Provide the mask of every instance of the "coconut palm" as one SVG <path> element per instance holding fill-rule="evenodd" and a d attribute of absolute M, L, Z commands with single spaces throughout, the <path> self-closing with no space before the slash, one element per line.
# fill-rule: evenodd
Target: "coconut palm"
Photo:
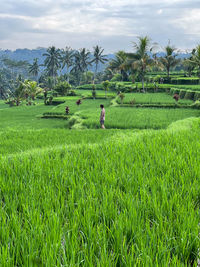
<path fill-rule="evenodd" d="M 190 60 L 193 65 L 194 63 L 194 65 L 198 70 L 198 74 L 200 79 L 200 43 L 195 49 L 194 51 L 193 49 L 193 54 L 191 60 Z"/>
<path fill-rule="evenodd" d="M 95 71 L 94 75 L 93 82 L 94 83 L 98 69 L 99 62 L 100 63 L 104 64 L 104 63 L 109 60 L 106 57 L 106 55 L 103 55 L 104 49 L 97 45 L 96 46 L 92 48 L 94 49 L 93 56 L 94 57 L 91 61 L 91 63 L 94 63 L 95 65 Z"/>
<path fill-rule="evenodd" d="M 45 58 L 44 65 L 46 68 L 47 74 L 48 76 L 52 76 L 54 81 L 54 86 L 55 84 L 55 77 L 57 74 L 57 72 L 60 67 L 60 62 L 61 58 L 60 49 L 56 49 L 55 46 L 53 46 L 48 48 L 46 53 L 42 54 L 47 58 Z"/>
<path fill-rule="evenodd" d="M 150 66 L 152 66 L 153 62 L 149 54 L 149 52 L 153 51 L 153 50 L 155 46 L 153 46 L 152 47 L 150 38 L 146 36 L 144 37 L 138 37 L 138 42 L 133 42 L 134 53 L 127 53 L 127 66 L 128 66 L 134 69 L 132 70 L 137 70 L 140 78 L 141 78 L 142 84 L 143 92 L 145 92 L 144 85 L 144 79 L 147 71 Z"/>
<path fill-rule="evenodd" d="M 39 70 L 38 58 L 34 58 L 33 65 L 32 63 L 29 67 L 29 73 L 33 75 L 35 78 L 36 76 L 36 81 L 38 76 Z"/>
<path fill-rule="evenodd" d="M 62 65 L 63 63 L 62 67 L 63 69 L 66 65 L 67 81 L 69 84 L 69 68 L 72 67 L 73 64 L 74 52 L 71 47 L 66 47 L 65 50 L 62 51 Z"/>
<path fill-rule="evenodd" d="M 77 82 L 78 86 L 80 83 L 81 75 L 83 71 L 82 63 L 82 59 L 79 51 L 76 51 L 74 54 L 74 63 L 70 72 L 76 77 Z"/>
<path fill-rule="evenodd" d="M 177 59 L 178 54 L 175 53 L 177 49 L 173 46 L 170 45 L 170 41 L 166 47 L 164 47 L 164 51 L 166 55 L 165 56 L 160 58 L 160 61 L 164 67 L 166 69 L 168 78 L 170 77 L 170 70 L 177 65 L 180 61 L 180 59 Z"/>
<path fill-rule="evenodd" d="M 126 81 L 128 80 L 128 76 L 127 72 L 129 68 L 127 64 L 127 55 L 123 50 L 119 51 L 115 54 L 115 58 L 112 59 L 109 63 L 109 64 L 108 68 L 115 72 L 120 73 L 122 77 L 122 81 Z"/>
<path fill-rule="evenodd" d="M 81 48 L 79 54 L 80 54 L 81 66 L 82 72 L 84 72 L 88 70 L 88 66 L 91 65 L 90 59 L 90 55 L 91 53 L 87 50 L 85 48 Z"/>
<path fill-rule="evenodd" d="M 193 49 L 191 54 L 187 59 L 186 57 L 183 61 L 184 70 L 185 69 L 189 76 L 190 78 L 192 74 L 192 71 L 194 71 L 195 67 L 195 62 L 193 61 L 196 51 L 196 49 Z"/>

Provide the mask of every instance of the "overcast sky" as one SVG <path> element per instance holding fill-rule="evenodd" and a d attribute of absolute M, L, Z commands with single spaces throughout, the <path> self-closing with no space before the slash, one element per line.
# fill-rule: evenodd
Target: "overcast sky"
<path fill-rule="evenodd" d="M 76 49 L 84 47 L 91 49 L 94 45 L 98 44 L 104 48 L 107 53 L 123 50 L 130 51 L 132 48 L 132 41 L 136 41 L 138 36 L 143 36 L 148 35 L 153 41 L 158 43 L 162 46 L 167 45 L 169 38 L 172 44 L 181 49 L 191 49 L 200 43 L 200 0 L 0 0 L 0 48 L 5 49 L 48 47 L 54 45 L 57 47 L 62 48 L 69 46 Z"/>

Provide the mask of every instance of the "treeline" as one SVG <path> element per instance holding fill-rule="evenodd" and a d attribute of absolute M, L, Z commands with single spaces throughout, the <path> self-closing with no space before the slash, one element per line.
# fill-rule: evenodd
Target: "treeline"
<path fill-rule="evenodd" d="M 193 75 L 200 78 L 200 44 L 184 59 L 179 58 L 178 50 L 172 45 L 169 42 L 164 49 L 162 56 L 158 52 L 160 49 L 158 44 L 153 44 L 148 36 L 143 37 L 139 37 L 137 41 L 133 43 L 133 51 L 129 53 L 122 50 L 115 53 L 114 57 L 110 59 L 104 53 L 104 49 L 97 45 L 90 51 L 85 48 L 79 50 L 75 50 L 69 47 L 63 49 L 59 49 L 53 46 L 48 48 L 42 55 L 44 64 L 40 64 L 41 58 L 35 58 L 31 64 L 23 60 L 19 61 L 15 61 L 6 57 L 2 58 L 0 64 L 0 97 L 2 98 L 11 92 L 13 92 L 18 88 L 20 83 L 27 79 L 36 81 L 42 88 L 46 88 L 50 90 L 54 89 L 57 84 L 61 82 L 66 82 L 72 86 L 78 86 L 82 84 L 93 84 L 100 83 L 107 80 L 112 82 L 117 81 L 129 81 L 134 82 L 141 81 L 144 87 L 145 80 L 148 79 L 151 74 L 162 73 L 164 78 L 165 82 L 170 82 L 170 73 L 174 70 L 178 71 L 182 70 L 185 76 L 191 77 Z M 99 65 L 105 65 L 104 71 L 99 71 Z"/>

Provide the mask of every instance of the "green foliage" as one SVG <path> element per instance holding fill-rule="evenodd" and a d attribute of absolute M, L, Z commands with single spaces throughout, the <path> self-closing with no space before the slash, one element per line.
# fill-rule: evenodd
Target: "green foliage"
<path fill-rule="evenodd" d="M 198 85 L 199 83 L 199 78 L 195 77 L 182 77 L 180 78 L 173 78 L 171 79 L 171 83 L 175 84 L 184 85 L 188 85 L 186 84 L 191 85 Z"/>
<path fill-rule="evenodd" d="M 54 90 L 60 94 L 62 96 L 67 95 L 69 90 L 71 87 L 71 85 L 66 81 L 62 81 L 64 82 L 60 82 L 55 86 Z"/>
<path fill-rule="evenodd" d="M 186 93 L 184 98 L 187 99 L 194 100 L 194 98 L 195 92 L 193 91 L 188 90 Z"/>
<path fill-rule="evenodd" d="M 93 84 L 86 84 L 78 86 L 77 85 L 76 89 L 81 90 L 93 90 Z M 102 84 L 95 84 L 96 91 L 97 90 L 102 90 L 103 88 Z"/>
<path fill-rule="evenodd" d="M 76 96 L 77 95 L 75 90 L 68 90 L 70 91 L 66 94 L 69 96 Z"/>
<path fill-rule="evenodd" d="M 36 106 L 23 106 L 10 108 L 0 100 L 0 157 L 1 207 L 0 211 L 1 225 L 0 232 L 1 240 L 0 261 L 2 266 L 114 266 L 169 266 L 196 266 L 199 256 L 199 217 L 197 213 L 199 206 L 199 194 L 200 190 L 199 179 L 200 167 L 197 161 L 200 157 L 199 130 L 200 123 L 199 118 L 188 118 L 200 116 L 200 110 L 192 109 L 174 109 L 110 107 L 110 99 L 98 100 L 84 99 L 80 111 L 76 105 L 77 97 L 64 96 L 54 100 L 65 102 L 55 107 L 45 105 L 39 101 Z M 138 102 L 139 97 L 144 100 L 154 102 L 162 101 L 166 103 L 172 97 L 166 94 L 125 94 L 124 101 L 134 99 Z M 105 131 L 93 129 L 99 127 L 100 104 L 104 104 L 106 111 Z M 70 114 L 65 116 L 66 104 L 70 109 Z M 52 119 L 41 119 L 41 114 L 45 115 Z M 66 117 L 65 121 L 51 116 Z M 141 131 L 138 129 L 150 129 Z M 156 131 L 151 129 L 161 129 Z"/>
<path fill-rule="evenodd" d="M 199 206 L 199 185 L 198 174 L 200 170 L 196 160 L 200 157 L 198 125 L 189 123 L 190 128 L 177 131 L 175 127 L 166 131 L 137 133 L 115 131 L 108 140 L 109 134 L 102 131 L 71 132 L 56 130 L 52 133 L 44 131 L 35 134 L 46 149 L 36 149 L 13 155 L 8 154 L 1 157 L 0 167 L 2 203 L 1 216 L 2 235 L 1 250 L 1 264 L 5 266 L 9 264 L 15 266 L 19 263 L 23 266 L 36 261 L 47 266 L 69 264 L 75 266 L 84 260 L 83 266 L 95 265 L 114 266 L 133 266 L 136 261 L 138 266 L 153 266 L 156 260 L 159 266 L 168 266 L 169 260 L 173 266 L 188 266 L 197 265 L 199 243 L 197 238 L 199 233 L 197 210 Z M 25 135 L 25 139 L 30 147 L 33 142 L 32 137 L 37 141 L 34 132 L 12 133 L 7 136 L 19 137 Z M 61 137 L 64 146 L 52 146 Z M 14 243 L 14 246 L 6 250 L 8 242 Z M 12 231 L 13 235 L 5 235 Z M 135 243 L 139 249 L 135 251 Z M 41 136 L 46 141 L 41 142 Z M 104 251 L 99 250 L 104 246 Z"/>
<path fill-rule="evenodd" d="M 173 93 L 171 97 L 171 95 L 164 93 L 126 93 L 125 96 L 123 103 L 126 104 L 130 104 L 133 99 L 135 100 L 135 104 L 158 104 L 159 107 L 159 104 L 174 104 Z M 180 99 L 179 102 L 179 104 L 189 105 L 193 103 L 192 102 L 191 100 Z"/>
<path fill-rule="evenodd" d="M 122 81 L 122 75 L 118 73 L 116 73 L 112 78 L 110 81 L 113 82 Z"/>
<path fill-rule="evenodd" d="M 185 95 L 187 91 L 188 90 L 182 90 L 184 89 L 180 90 L 179 94 L 180 98 L 180 99 L 184 99 Z"/>
<path fill-rule="evenodd" d="M 123 103 L 123 100 L 125 96 L 125 94 L 121 93 L 119 95 L 120 100 L 121 98 L 121 103 Z"/>
<path fill-rule="evenodd" d="M 109 88 L 110 84 L 111 83 L 107 80 L 102 82 L 102 86 L 105 91 L 105 96 L 106 98 L 106 94 Z"/>
<path fill-rule="evenodd" d="M 194 96 L 194 100 L 200 100 L 200 92 L 195 92 Z"/>

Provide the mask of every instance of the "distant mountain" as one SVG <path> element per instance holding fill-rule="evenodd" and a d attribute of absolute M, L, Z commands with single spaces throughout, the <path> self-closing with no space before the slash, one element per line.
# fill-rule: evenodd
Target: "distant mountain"
<path fill-rule="evenodd" d="M 28 49 L 24 48 L 26 49 L 18 49 L 13 51 L 11 50 L 0 50 L 0 58 L 9 58 L 13 60 L 20 61 L 27 61 L 30 63 L 32 63 L 34 58 L 38 58 L 39 59 L 39 63 L 42 64 L 44 60 L 43 53 L 47 52 L 46 51 L 46 48 L 37 48 L 32 50 Z"/>
<path fill-rule="evenodd" d="M 34 49 L 17 49 L 13 51 L 11 50 L 0 50 L 0 59 L 4 58 L 8 58 L 17 61 L 26 61 L 31 64 L 33 63 L 34 58 L 38 58 L 38 63 L 43 65 L 45 57 L 43 55 L 46 51 L 48 49 L 41 47 L 38 48 Z M 101 71 L 105 68 L 106 64 L 99 64 L 99 71 Z M 107 56 L 109 60 L 113 58 L 114 56 L 114 54 L 108 54 Z M 88 69 L 94 71 L 94 66 L 93 66 Z"/>
<path fill-rule="evenodd" d="M 39 47 L 35 49 L 26 49 L 28 48 L 21 49 L 17 49 L 13 51 L 11 50 L 0 50 L 0 59 L 3 58 L 9 58 L 13 60 L 20 61 L 28 61 L 31 65 L 33 62 L 34 58 L 38 58 L 38 60 L 39 64 L 43 64 L 44 62 L 45 57 L 42 55 L 46 52 L 47 48 Z M 183 53 L 179 53 L 178 56 L 180 58 L 186 58 L 190 56 L 190 54 Z M 99 71 L 103 71 L 105 68 L 107 64 L 107 63 L 103 64 L 99 64 Z M 110 60 L 114 58 L 114 54 L 108 54 L 107 56 L 108 60 Z M 158 52 L 157 55 L 159 57 L 166 55 L 162 52 Z M 94 66 L 93 66 L 88 69 L 94 71 Z"/>

